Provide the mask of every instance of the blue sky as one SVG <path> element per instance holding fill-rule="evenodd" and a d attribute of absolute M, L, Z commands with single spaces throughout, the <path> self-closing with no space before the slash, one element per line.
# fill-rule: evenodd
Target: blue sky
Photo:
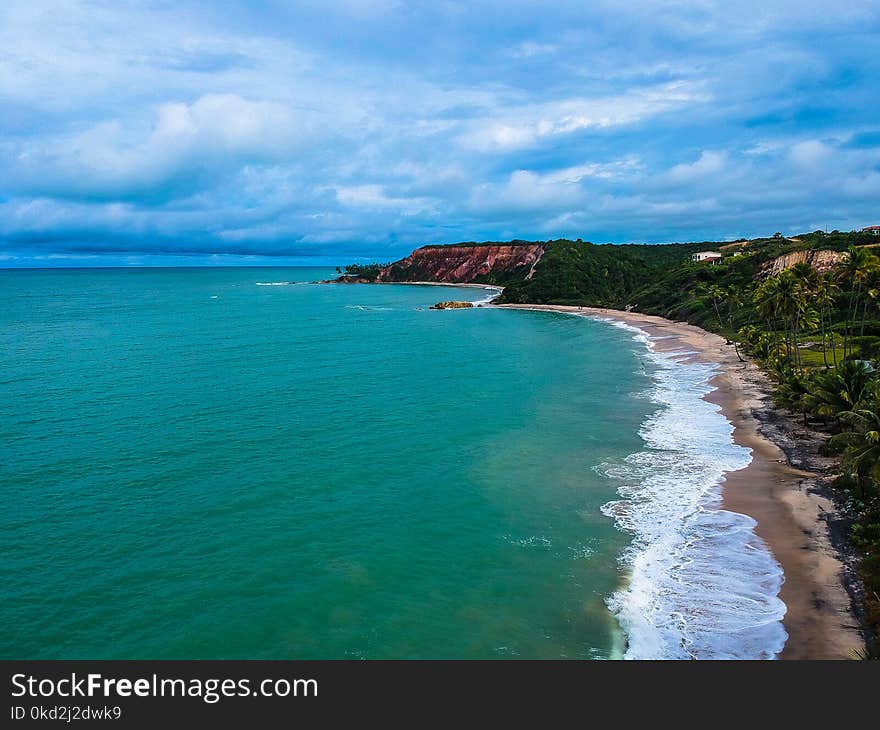
<path fill-rule="evenodd" d="M 172 2 L 2 0 L 0 15 L 0 266 L 325 263 L 395 259 L 421 244 L 467 240 L 579 238 L 596 242 L 658 242 L 700 240 L 880 224 L 880 5 L 876 1 L 598 2 L 395 2 L 391 0 Z"/>

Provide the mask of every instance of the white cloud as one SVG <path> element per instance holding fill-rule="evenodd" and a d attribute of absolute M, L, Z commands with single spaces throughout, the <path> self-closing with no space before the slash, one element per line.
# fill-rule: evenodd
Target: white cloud
<path fill-rule="evenodd" d="M 498 184 L 484 184 L 476 186 L 471 193 L 470 207 L 477 211 L 528 211 L 541 210 L 556 211 L 567 206 L 576 205 L 584 193 L 578 184 L 583 176 L 580 172 L 574 172 L 569 168 L 567 176 L 565 172 L 543 175 L 527 170 L 518 170 L 511 173 L 507 180 Z"/>
<path fill-rule="evenodd" d="M 427 210 L 433 206 L 430 199 L 423 197 L 397 197 L 388 195 L 383 186 L 375 184 L 367 184 L 351 186 L 336 186 L 336 197 L 342 205 L 356 208 L 379 209 L 392 208 L 406 215 L 410 215 Z"/>
<path fill-rule="evenodd" d="M 541 174 L 543 181 L 550 183 L 577 183 L 588 178 L 594 178 L 610 180 L 629 177 L 644 169 L 643 165 L 637 157 L 630 155 L 625 158 L 605 163 L 586 163 Z"/>
<path fill-rule="evenodd" d="M 672 110 L 707 101 L 710 97 L 695 84 L 686 82 L 675 82 L 636 90 L 621 95 L 590 98 L 574 98 L 534 105 L 516 106 L 509 104 L 496 116 L 476 120 L 468 125 L 468 130 L 458 138 L 464 148 L 483 152 L 508 151 L 529 147 L 547 138 L 556 137 L 591 128 L 603 129 L 635 124 Z"/>
<path fill-rule="evenodd" d="M 288 156 L 302 140 L 303 129 L 286 109 L 275 103 L 246 100 L 234 94 L 201 96 L 192 104 L 166 103 L 159 106 L 152 129 L 127 128 L 119 119 L 102 122 L 71 136 L 62 135 L 5 148 L 13 159 L 7 174 L 26 190 L 59 194 L 63 189 L 80 194 L 116 195 L 122 196 L 164 185 L 174 176 L 202 171 L 221 171 L 243 163 L 265 161 Z"/>
<path fill-rule="evenodd" d="M 833 154 L 833 149 L 821 141 L 815 140 L 807 140 L 793 145 L 789 151 L 789 157 L 794 166 L 806 172 L 815 171 L 831 158 Z"/>
<path fill-rule="evenodd" d="M 678 164 L 670 169 L 666 176 L 667 180 L 676 184 L 697 182 L 718 175 L 724 172 L 728 162 L 728 156 L 726 152 L 703 150 L 696 162 Z"/>

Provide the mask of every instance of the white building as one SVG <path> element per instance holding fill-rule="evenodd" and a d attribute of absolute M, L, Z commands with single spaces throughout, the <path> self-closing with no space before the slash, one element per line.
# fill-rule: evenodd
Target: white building
<path fill-rule="evenodd" d="M 707 262 L 714 263 L 722 259 L 722 255 L 720 252 L 712 251 L 704 251 L 692 254 L 691 258 L 693 262 Z"/>

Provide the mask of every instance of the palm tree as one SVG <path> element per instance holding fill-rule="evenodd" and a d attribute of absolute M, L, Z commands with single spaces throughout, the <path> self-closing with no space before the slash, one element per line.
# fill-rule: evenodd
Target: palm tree
<path fill-rule="evenodd" d="M 769 360 L 773 353 L 773 343 L 772 336 L 759 326 L 750 324 L 740 328 L 737 334 L 739 339 L 744 345 L 747 352 L 754 355 L 761 360 Z"/>
<path fill-rule="evenodd" d="M 852 339 L 855 323 L 863 288 L 872 272 L 876 267 L 875 258 L 868 250 L 862 247 L 849 246 L 847 259 L 841 265 L 842 280 L 849 282 L 850 287 L 847 317 L 845 325 L 844 357 L 852 353 Z"/>
<path fill-rule="evenodd" d="M 775 393 L 775 398 L 778 404 L 791 410 L 801 410 L 805 428 L 808 424 L 807 415 L 810 406 L 807 397 L 809 393 L 809 384 L 807 379 L 801 371 L 787 367 L 781 374 L 780 381 Z"/>
<path fill-rule="evenodd" d="M 877 299 L 878 291 L 876 288 L 868 288 L 865 293 L 860 330 L 860 337 L 864 337 L 864 329 L 869 302 L 872 302 Z M 876 284 L 877 270 L 875 269 L 868 273 L 872 284 Z"/>
<path fill-rule="evenodd" d="M 843 429 L 842 413 L 859 410 L 863 406 L 865 399 L 869 396 L 871 384 L 875 379 L 875 372 L 870 365 L 862 361 L 849 360 L 842 363 L 836 368 L 816 373 L 812 378 L 809 390 L 804 399 L 808 408 L 822 418 L 834 418 L 837 422 L 838 428 Z"/>
<path fill-rule="evenodd" d="M 772 333 L 775 347 L 778 353 L 778 320 L 782 307 L 782 296 L 780 292 L 780 282 L 779 277 L 770 277 L 760 284 L 754 292 L 754 303 L 760 317 L 765 321 L 767 331 Z"/>
<path fill-rule="evenodd" d="M 795 335 L 802 330 L 806 332 L 815 332 L 819 325 L 819 315 L 817 310 L 810 305 L 810 300 L 805 297 L 803 307 L 798 316 L 798 329 Z M 797 360 L 799 365 L 802 365 L 802 356 L 799 348 L 797 351 Z"/>
<path fill-rule="evenodd" d="M 726 289 L 727 307 L 727 313 L 728 325 L 731 332 L 734 332 L 734 326 L 735 312 L 742 306 L 745 296 L 742 288 L 732 285 Z M 735 333 L 731 338 L 735 351 L 740 362 L 745 362 L 739 350 L 739 346 Z"/>
<path fill-rule="evenodd" d="M 809 290 L 806 275 L 803 268 L 794 267 L 780 273 L 776 278 L 775 294 L 774 299 L 777 310 L 786 326 L 786 354 L 796 365 L 800 366 L 800 357 L 798 339 L 798 334 L 803 324 L 804 316 L 807 312 L 809 300 L 808 296 Z M 807 271 L 814 273 L 810 267 L 806 266 Z"/>
<path fill-rule="evenodd" d="M 712 300 L 718 321 L 720 329 L 723 329 L 724 325 L 720 311 L 720 303 L 726 298 L 726 292 L 721 286 L 714 284 L 708 288 L 707 294 Z"/>
<path fill-rule="evenodd" d="M 790 270 L 797 280 L 799 280 L 806 289 L 811 290 L 816 287 L 820 278 L 818 272 L 811 266 L 804 262 L 800 262 L 792 266 Z"/>
<path fill-rule="evenodd" d="M 856 480 L 862 499 L 866 496 L 867 484 L 877 484 L 880 479 L 880 408 L 878 402 L 873 402 L 870 407 L 865 407 L 850 411 L 841 412 L 840 418 L 854 426 L 851 432 L 832 439 L 832 447 L 844 447 L 842 464 Z"/>
<path fill-rule="evenodd" d="M 820 321 L 824 365 L 827 370 L 829 366 L 827 354 L 826 321 L 829 325 L 831 321 L 831 313 L 835 298 L 839 292 L 839 288 L 835 282 L 831 274 L 827 274 L 818 280 L 815 292 L 815 301 L 818 306 Z M 834 365 L 837 366 L 837 357 L 833 329 L 830 334 Z"/>
<path fill-rule="evenodd" d="M 795 349 L 795 359 L 797 364 L 801 365 L 801 356 L 798 343 L 798 336 L 801 329 L 814 330 L 819 322 L 819 315 L 811 305 L 816 299 L 816 293 L 820 283 L 820 278 L 818 272 L 805 262 L 796 263 L 790 270 L 797 287 L 797 295 L 793 304 L 794 313 L 793 328 L 793 337 Z"/>

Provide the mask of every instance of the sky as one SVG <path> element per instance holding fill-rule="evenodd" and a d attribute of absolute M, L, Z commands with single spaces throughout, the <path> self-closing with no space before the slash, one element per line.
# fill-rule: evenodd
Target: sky
<path fill-rule="evenodd" d="M 696 241 L 880 225 L 880 4 L 875 0 L 736 0 L 525 2 L 350 0 L 282 2 L 3 0 L 0 4 L 0 267 L 32 266 L 330 264 L 397 259 L 419 245 L 474 240 L 580 238 L 598 243 Z"/>

